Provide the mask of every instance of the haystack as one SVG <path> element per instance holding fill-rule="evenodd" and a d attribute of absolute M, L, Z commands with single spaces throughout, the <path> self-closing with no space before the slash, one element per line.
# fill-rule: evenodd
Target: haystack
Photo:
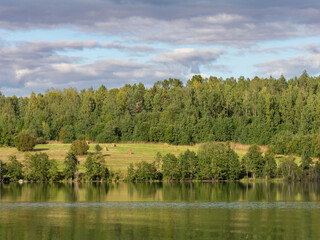
<path fill-rule="evenodd" d="M 175 145 L 173 148 L 173 151 L 178 151 L 178 149 Z"/>
<path fill-rule="evenodd" d="M 116 145 L 117 144 L 113 143 L 112 142 L 111 147 L 116 147 Z"/>
<path fill-rule="evenodd" d="M 102 150 L 103 151 L 108 151 L 108 148 L 107 147 L 103 147 Z"/>
<path fill-rule="evenodd" d="M 168 143 L 164 143 L 164 147 L 169 147 L 169 144 Z"/>
<path fill-rule="evenodd" d="M 88 141 L 85 142 L 88 144 L 90 144 L 90 142 Z"/>
<path fill-rule="evenodd" d="M 125 153 L 129 154 L 133 154 L 132 150 L 127 150 L 127 152 Z"/>

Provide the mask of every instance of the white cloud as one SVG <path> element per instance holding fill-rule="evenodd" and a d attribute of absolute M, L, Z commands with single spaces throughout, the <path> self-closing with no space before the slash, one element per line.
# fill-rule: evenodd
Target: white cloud
<path fill-rule="evenodd" d="M 149 85 L 159 80 L 171 77 L 185 79 L 186 73 L 190 72 L 188 61 L 194 61 L 198 64 L 203 64 L 207 61 L 213 61 L 221 52 L 217 50 L 181 50 L 176 54 L 168 53 L 172 58 L 176 58 L 179 64 L 164 64 L 161 60 L 161 54 L 158 62 L 154 61 L 149 63 L 141 63 L 133 61 L 127 61 L 115 59 L 105 59 L 85 64 L 78 64 L 78 58 L 60 55 L 56 52 L 66 51 L 70 49 L 79 49 L 105 47 L 109 47 L 109 45 L 100 45 L 95 42 L 79 42 L 60 41 L 56 42 L 25 42 L 16 46 L 4 48 L 0 49 L 0 70 L 2 91 L 25 88 L 26 92 L 29 89 L 43 91 L 52 87 L 60 88 L 77 86 L 79 87 L 97 86 L 104 83 L 107 87 L 119 87 L 127 83 L 143 82 Z"/>
<path fill-rule="evenodd" d="M 265 76 L 278 76 L 283 75 L 291 77 L 300 75 L 306 69 L 310 75 L 320 74 L 320 53 L 314 54 L 311 53 L 305 56 L 301 56 L 301 55 L 286 59 L 278 59 L 265 62 L 254 65 L 258 68 L 257 74 L 261 74 Z"/>
<path fill-rule="evenodd" d="M 204 49 L 184 48 L 180 48 L 182 49 L 177 49 L 164 53 L 161 54 L 157 56 L 152 61 L 157 62 L 169 64 L 180 64 L 190 68 L 193 73 L 199 73 L 199 66 L 202 65 L 208 64 L 216 60 L 224 51 L 217 49 Z"/>

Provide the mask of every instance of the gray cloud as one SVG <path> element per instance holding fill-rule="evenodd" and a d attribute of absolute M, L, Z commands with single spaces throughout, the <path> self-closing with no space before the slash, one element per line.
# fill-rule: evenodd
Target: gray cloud
<path fill-rule="evenodd" d="M 152 61 L 157 62 L 169 64 L 180 64 L 188 68 L 191 68 L 191 72 L 194 73 L 200 73 L 199 66 L 208 64 L 216 60 L 223 52 L 222 50 L 214 49 L 204 49 L 184 48 L 180 48 L 182 49 L 177 49 L 164 53 L 161 54 L 157 56 Z"/>
<path fill-rule="evenodd" d="M 0 73 L 2 76 L 1 84 L 10 87 L 21 87 L 28 83 L 30 85 L 33 80 L 38 86 L 40 81 L 45 82 L 49 79 L 59 78 L 56 74 L 64 72 L 66 73 L 65 77 L 69 77 L 69 78 L 73 68 L 73 72 L 77 77 L 81 72 L 84 76 L 94 72 L 94 68 L 86 66 L 86 67 L 79 65 L 82 58 L 78 57 L 73 57 L 61 55 L 61 52 L 66 52 L 70 50 L 80 50 L 94 48 L 109 48 L 113 43 L 103 44 L 99 44 L 95 41 L 57 41 L 53 42 L 37 41 L 33 42 L 21 42 L 14 46 L 4 47 L 0 48 Z M 140 46 L 128 46 L 116 44 L 117 48 L 130 49 L 133 51 L 147 52 L 152 50 L 151 48 Z M 63 77 L 61 74 L 61 81 L 67 81 L 62 79 Z M 54 82 L 58 84 L 58 79 Z M 83 72 L 88 70 L 88 73 Z"/>
<path fill-rule="evenodd" d="M 171 77 L 185 79 L 186 75 L 189 71 L 188 67 L 183 65 L 169 65 L 155 62 L 145 63 L 140 63 L 132 61 L 126 61 L 114 59 L 106 59 L 84 64 L 79 63 L 80 58 L 60 55 L 57 52 L 79 49 L 92 48 L 109 47 L 113 44 L 99 44 L 93 41 L 82 42 L 80 41 L 65 41 L 49 42 L 37 41 L 35 42 L 25 42 L 12 47 L 4 47 L 0 49 L 0 83 L 2 87 L 0 90 L 6 94 L 10 94 L 16 90 L 15 94 L 23 92 L 22 89 L 26 92 L 35 91 L 44 91 L 50 87 L 61 88 L 75 86 L 80 87 L 97 86 L 104 84 L 108 87 L 118 87 L 128 83 L 143 82 L 149 86 L 156 81 Z M 151 50 L 142 48 L 138 50 Z M 120 46 L 126 48 L 125 44 Z"/>
<path fill-rule="evenodd" d="M 261 48 L 256 46 L 248 47 L 244 49 L 242 49 L 235 53 L 235 55 L 240 56 L 253 53 L 256 54 L 266 54 L 264 53 L 271 54 L 279 54 L 285 52 L 291 51 L 293 50 L 299 52 L 315 53 L 319 53 L 320 51 L 320 44 L 310 43 L 308 44 L 298 46 L 296 45 L 291 45 L 279 47 L 265 47 Z"/>
<path fill-rule="evenodd" d="M 109 43 L 104 43 L 99 46 L 105 48 L 117 49 L 123 51 L 128 52 L 132 54 L 138 55 L 148 53 L 154 53 L 158 51 L 158 50 L 154 48 L 149 46 L 141 45 L 129 46 L 124 44 L 112 42 L 107 42 Z"/>
<path fill-rule="evenodd" d="M 10 79 L 12 78 L 19 79 L 19 82 L 12 86 L 3 82 L 1 91 L 8 95 L 14 89 L 20 89 L 24 88 L 25 92 L 36 91 L 43 92 L 47 89 L 54 87 L 55 88 L 65 88 L 69 87 L 86 88 L 90 86 L 97 87 L 103 84 L 109 88 L 122 86 L 127 83 L 132 84 L 138 82 L 142 82 L 148 86 L 151 86 L 154 82 L 171 77 L 185 79 L 184 73 L 187 70 L 180 66 L 171 66 L 151 64 L 141 63 L 111 59 L 106 59 L 87 64 L 78 65 L 71 63 L 58 63 L 47 65 L 32 69 L 25 69 L 15 70 L 15 72 L 8 72 L 11 74 Z M 3 73 L 4 69 L 0 69 L 0 73 Z"/>
<path fill-rule="evenodd" d="M 213 45 L 217 44 L 224 45 L 235 45 L 239 46 L 250 45 L 260 41 L 269 40 L 275 40 L 306 36 L 314 36 L 320 33 L 320 23 L 316 23 L 307 25 L 303 23 L 285 22 L 273 20 L 269 22 L 259 22 L 254 19 L 244 17 L 238 14 L 218 14 L 204 17 L 196 17 L 184 19 L 166 20 L 161 20 L 152 18 L 134 17 L 122 19 L 112 19 L 102 22 L 97 21 L 91 25 L 83 25 L 79 28 L 85 31 L 98 31 L 106 35 L 121 35 L 124 39 L 137 42 L 142 41 L 151 43 L 156 42 L 163 42 L 171 44 L 198 44 Z"/>
<path fill-rule="evenodd" d="M 257 1 L 251 0 L 241 1 L 237 0 L 225 1 L 158 1 L 146 1 L 140 0 L 134 1 L 73 0 L 67 1 L 57 0 L 49 1 L 39 0 L 31 1 L 13 0 L 0 3 L 0 27 L 8 29 L 24 29 L 68 27 L 72 26 L 84 31 L 96 31 L 108 36 L 119 36 L 138 41 L 161 42 L 176 44 L 207 44 L 240 45 L 253 44 L 259 41 L 274 39 L 284 39 L 296 37 L 313 36 L 320 33 L 320 1 L 301 1 L 295 0 L 289 1 L 285 0 L 281 1 Z"/>

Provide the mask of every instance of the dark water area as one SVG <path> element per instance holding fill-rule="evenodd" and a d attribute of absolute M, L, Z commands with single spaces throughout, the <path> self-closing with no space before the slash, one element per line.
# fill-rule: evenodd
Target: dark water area
<path fill-rule="evenodd" d="M 316 183 L 100 183 L 70 184 L 54 183 L 50 184 L 12 183 L 10 184 L 0 184 L 0 239 L 129 239 L 320 239 L 320 184 Z"/>

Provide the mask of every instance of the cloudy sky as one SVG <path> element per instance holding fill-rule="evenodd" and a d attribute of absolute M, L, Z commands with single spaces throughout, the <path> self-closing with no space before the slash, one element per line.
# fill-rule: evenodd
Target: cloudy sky
<path fill-rule="evenodd" d="M 64 88 L 73 87 L 80 89 L 92 87 L 96 88 L 103 84 L 108 88 L 120 87 L 127 83 L 131 84 L 141 82 L 148 86 L 152 86 L 154 82 L 172 77 L 185 81 L 195 74 L 212 75 L 225 78 L 230 77 L 267 77 L 272 76 L 277 77 L 282 74 L 287 78 L 298 76 L 306 69 L 310 75 L 318 76 L 320 72 L 320 0 L 271 0 L 265 1 L 245 0 L 135 0 L 0 0 L 0 91 L 7 96 L 15 95 L 22 96 L 30 95 L 31 91 L 42 92 L 50 88 Z"/>

